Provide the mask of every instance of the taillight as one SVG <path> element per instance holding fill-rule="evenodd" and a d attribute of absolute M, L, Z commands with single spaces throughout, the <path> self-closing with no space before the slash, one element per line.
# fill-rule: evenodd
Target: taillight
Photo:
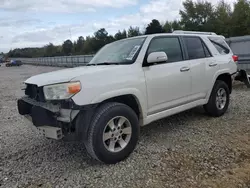
<path fill-rule="evenodd" d="M 234 61 L 234 62 L 238 62 L 238 56 L 237 55 L 233 55 L 232 57 Z"/>

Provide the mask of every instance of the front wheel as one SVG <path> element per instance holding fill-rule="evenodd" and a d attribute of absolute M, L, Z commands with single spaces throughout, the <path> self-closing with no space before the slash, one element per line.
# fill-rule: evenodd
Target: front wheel
<path fill-rule="evenodd" d="M 212 116 L 217 117 L 224 115 L 228 108 L 230 99 L 230 94 L 228 86 L 224 81 L 218 80 L 217 79 L 214 86 L 208 102 L 205 106 L 204 104 L 204 108 L 207 113 Z"/>
<path fill-rule="evenodd" d="M 99 107 L 94 115 L 89 128 L 87 136 L 87 139 L 85 139 L 85 145 L 89 154 L 94 158 L 102 162 L 109 164 L 113 164 L 121 161 L 125 159 L 132 153 L 136 146 L 139 136 L 139 127 L 138 118 L 135 112 L 128 106 L 124 104 L 112 102 L 110 103 L 105 103 Z"/>

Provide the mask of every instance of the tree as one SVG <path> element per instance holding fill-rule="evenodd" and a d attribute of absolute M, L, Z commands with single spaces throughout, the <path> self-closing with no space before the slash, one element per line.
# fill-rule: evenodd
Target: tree
<path fill-rule="evenodd" d="M 223 0 L 221 0 L 215 10 L 215 18 L 216 18 L 214 23 L 215 27 L 215 32 L 218 34 L 222 35 L 226 37 L 228 37 L 230 36 L 232 32 L 231 30 L 232 26 L 231 19 L 232 11 L 230 5 L 228 4 Z"/>
<path fill-rule="evenodd" d="M 105 45 L 109 43 L 112 39 L 112 37 L 108 35 L 108 32 L 103 28 L 100 29 L 94 33 L 94 37 L 91 42 L 92 42 L 92 47 L 94 52 L 96 52 Z"/>
<path fill-rule="evenodd" d="M 164 31 L 162 27 L 162 26 L 158 20 L 154 19 L 153 20 L 148 25 L 146 28 L 145 34 L 150 34 L 159 33 L 163 33 Z"/>
<path fill-rule="evenodd" d="M 21 48 L 23 49 L 17 48 L 13 50 L 10 50 L 7 55 L 9 57 L 24 57 L 28 58 L 35 57 L 41 57 L 45 56 L 45 47 L 41 47 L 43 48 Z"/>
<path fill-rule="evenodd" d="M 111 35 L 110 34 L 107 38 L 106 44 L 110 43 L 115 41 L 115 38 Z"/>
<path fill-rule="evenodd" d="M 187 1 L 183 2 L 184 10 L 182 10 L 180 11 L 181 21 L 181 25 L 183 25 L 185 30 L 198 31 L 214 31 L 215 28 L 213 24 L 215 19 L 214 14 L 214 10 L 212 5 L 210 2 L 204 1 L 193 2 L 192 0 L 185 0 Z"/>
<path fill-rule="evenodd" d="M 65 41 L 62 46 L 62 51 L 64 54 L 65 55 L 71 55 L 73 51 L 73 45 L 72 41 L 68 39 L 68 40 Z"/>
<path fill-rule="evenodd" d="M 134 27 L 130 26 L 128 30 L 128 37 L 133 37 L 141 35 L 139 27 Z"/>
<path fill-rule="evenodd" d="M 55 56 L 56 52 L 57 51 L 55 46 L 51 43 L 49 43 L 49 44 L 45 46 L 45 52 L 44 56 L 50 57 Z"/>
<path fill-rule="evenodd" d="M 164 31 L 167 33 L 171 33 L 172 31 L 172 23 L 168 21 L 166 21 L 163 27 Z"/>
<path fill-rule="evenodd" d="M 234 11 L 232 15 L 232 35 L 235 36 L 239 36 L 246 35 L 250 34 L 250 9 L 249 2 L 246 0 L 238 0 L 236 4 L 234 6 Z"/>
<path fill-rule="evenodd" d="M 84 50 L 83 46 L 84 48 L 84 41 L 85 43 L 84 37 L 80 36 L 77 41 L 76 43 L 75 52 L 79 53 L 79 54 L 83 53 L 83 48 Z"/>
<path fill-rule="evenodd" d="M 76 41 L 73 42 L 73 47 L 72 54 L 76 55 L 77 53 L 76 47 L 77 45 Z"/>
<path fill-rule="evenodd" d="M 172 29 L 175 30 L 182 30 L 183 28 L 180 22 L 181 21 L 174 20 L 172 23 Z"/>
<path fill-rule="evenodd" d="M 119 40 L 127 38 L 127 34 L 126 30 L 122 30 L 124 31 L 122 32 L 119 30 L 115 35 L 115 37 L 114 35 L 115 40 Z"/>
<path fill-rule="evenodd" d="M 171 33 L 175 30 L 182 30 L 183 29 L 180 22 L 176 20 L 175 20 L 172 22 L 166 21 L 163 27 L 164 31 L 167 33 Z"/>
<path fill-rule="evenodd" d="M 90 54 L 94 53 L 94 49 L 93 44 L 94 38 L 89 36 L 87 36 L 85 41 L 83 45 L 84 53 L 85 54 Z"/>

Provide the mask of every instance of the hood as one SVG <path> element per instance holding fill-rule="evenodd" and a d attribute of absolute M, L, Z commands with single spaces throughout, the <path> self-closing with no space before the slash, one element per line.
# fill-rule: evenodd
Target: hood
<path fill-rule="evenodd" d="M 25 83 L 30 84 L 34 84 L 38 86 L 38 87 L 46 85 L 54 84 L 59 83 L 68 82 L 77 77 L 80 76 L 87 74 L 91 74 L 96 73 L 107 70 L 119 68 L 117 67 L 122 67 L 124 66 L 115 65 L 111 65 L 105 66 L 99 65 L 101 66 L 87 66 L 74 68 L 70 68 L 62 70 L 45 73 L 30 77 L 30 78 L 25 81 Z"/>

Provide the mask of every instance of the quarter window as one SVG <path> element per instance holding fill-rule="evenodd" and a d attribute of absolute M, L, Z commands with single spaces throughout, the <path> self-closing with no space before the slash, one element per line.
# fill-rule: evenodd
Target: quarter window
<path fill-rule="evenodd" d="M 153 38 L 151 42 L 148 49 L 148 55 L 153 52 L 158 52 L 162 51 L 166 53 L 168 57 L 168 62 L 173 62 L 182 61 L 183 59 L 182 51 L 181 48 L 180 43 L 178 37 L 161 37 L 157 38 Z"/>
<path fill-rule="evenodd" d="M 225 55 L 230 53 L 230 50 L 227 45 L 225 41 L 221 38 L 215 37 L 217 38 L 213 37 L 210 37 L 209 39 L 214 46 L 218 51 L 220 54 Z"/>

